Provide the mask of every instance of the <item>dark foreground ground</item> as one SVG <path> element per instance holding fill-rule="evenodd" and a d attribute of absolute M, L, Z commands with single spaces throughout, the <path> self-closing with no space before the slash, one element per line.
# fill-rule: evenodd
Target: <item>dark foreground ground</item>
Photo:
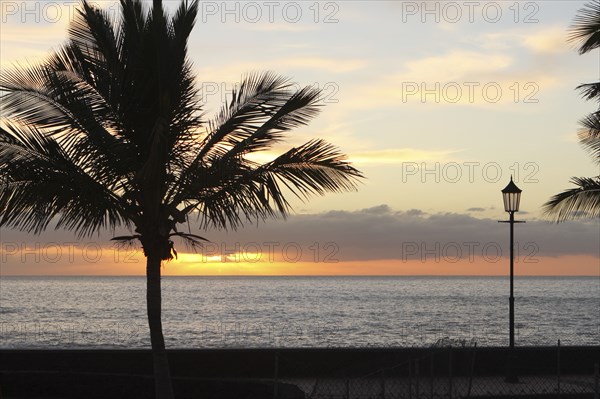
<path fill-rule="evenodd" d="M 600 347 L 517 347 L 514 368 L 519 377 L 519 384 L 508 384 L 504 380 L 507 370 L 508 351 L 504 348 L 472 348 L 330 349 L 231 349 L 209 350 L 169 350 L 169 358 L 177 398 L 243 399 L 257 398 L 302 398 L 325 399 L 494 397 L 545 398 L 598 398 L 598 365 L 600 361 Z M 0 350 L 0 382 L 1 398 L 153 398 L 152 363 L 151 353 L 146 350 Z"/>

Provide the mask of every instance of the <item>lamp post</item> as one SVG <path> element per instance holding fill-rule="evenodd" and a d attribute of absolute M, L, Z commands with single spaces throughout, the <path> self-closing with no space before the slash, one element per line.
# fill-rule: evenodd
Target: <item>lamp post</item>
<path fill-rule="evenodd" d="M 514 383 L 518 382 L 518 378 L 514 368 L 514 362 L 515 358 L 514 353 L 514 269 L 514 223 L 524 223 L 524 221 L 514 221 L 514 213 L 519 211 L 520 199 L 522 190 L 518 188 L 513 181 L 511 176 L 510 182 L 502 191 L 504 205 L 505 211 L 509 213 L 509 221 L 498 221 L 501 223 L 510 223 L 510 285 L 509 308 L 509 343 L 508 366 L 506 382 Z"/>

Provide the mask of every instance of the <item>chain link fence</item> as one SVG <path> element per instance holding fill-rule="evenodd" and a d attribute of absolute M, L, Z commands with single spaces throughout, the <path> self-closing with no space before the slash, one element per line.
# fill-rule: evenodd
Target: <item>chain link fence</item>
<path fill-rule="evenodd" d="M 418 356 L 403 360 L 397 363 L 365 372 L 365 366 L 359 362 L 343 362 L 331 367 L 331 373 L 325 377 L 307 378 L 277 378 L 275 382 L 295 385 L 303 391 L 305 399 L 354 399 L 447 398 L 516 397 L 520 396 L 549 395 L 556 397 L 573 396 L 600 399 L 599 368 L 600 359 L 584 364 L 574 365 L 575 359 L 561 359 L 561 349 L 560 340 L 553 350 L 554 361 L 548 361 L 548 350 L 543 358 L 536 359 L 529 355 L 525 362 L 516 357 L 513 367 L 519 382 L 506 382 L 506 372 L 497 372 L 501 369 L 506 370 L 506 364 L 501 365 L 497 364 L 489 365 L 489 358 L 478 359 L 478 349 L 475 342 L 441 340 L 436 345 Z M 278 354 L 277 365 L 284 366 L 289 376 L 295 369 L 304 374 L 310 365 L 299 362 L 294 358 L 286 358 L 286 354 Z M 280 396 L 275 388 L 274 399 L 284 399 Z M 578 372 L 572 372 L 575 365 Z M 382 362 L 389 363 L 389 358 Z"/>
<path fill-rule="evenodd" d="M 178 398 L 229 399 L 333 399 L 468 398 L 513 397 L 529 398 L 600 399 L 600 346 L 561 346 L 560 341 L 553 347 L 516 347 L 512 358 L 506 347 L 480 347 L 473 341 L 441 339 L 434 346 L 425 348 L 296 348 L 213 350 L 174 350 L 169 352 L 174 387 Z M 154 398 L 150 351 L 86 351 L 8 351 L 0 351 L 0 392 L 8 397 L 81 398 Z M 518 376 L 518 382 L 506 382 L 506 375 Z M 509 358 L 513 373 L 508 374 Z"/>

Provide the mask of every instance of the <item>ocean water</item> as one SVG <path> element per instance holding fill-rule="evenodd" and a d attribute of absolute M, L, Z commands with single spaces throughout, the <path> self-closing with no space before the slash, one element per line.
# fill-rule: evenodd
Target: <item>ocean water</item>
<path fill-rule="evenodd" d="M 171 348 L 303 347 L 386 347 L 429 346 L 442 339 L 457 345 L 476 343 L 480 346 L 508 345 L 508 279 L 504 277 L 164 277 L 163 282 L 163 327 L 167 346 Z M 150 344 L 146 318 L 145 277 L 0 277 L 0 348 L 148 348 Z M 600 279 L 596 277 L 517 277 L 515 281 L 516 345 L 556 345 L 558 339 L 565 345 L 600 345 Z"/>

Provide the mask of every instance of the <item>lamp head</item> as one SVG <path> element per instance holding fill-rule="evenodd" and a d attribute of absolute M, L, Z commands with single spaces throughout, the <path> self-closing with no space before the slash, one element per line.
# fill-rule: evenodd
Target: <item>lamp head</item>
<path fill-rule="evenodd" d="M 519 189 L 513 181 L 512 177 L 511 175 L 511 179 L 508 184 L 502 191 L 503 198 L 505 211 L 510 213 L 511 212 L 518 212 L 520 203 L 520 197 L 523 190 Z"/>

